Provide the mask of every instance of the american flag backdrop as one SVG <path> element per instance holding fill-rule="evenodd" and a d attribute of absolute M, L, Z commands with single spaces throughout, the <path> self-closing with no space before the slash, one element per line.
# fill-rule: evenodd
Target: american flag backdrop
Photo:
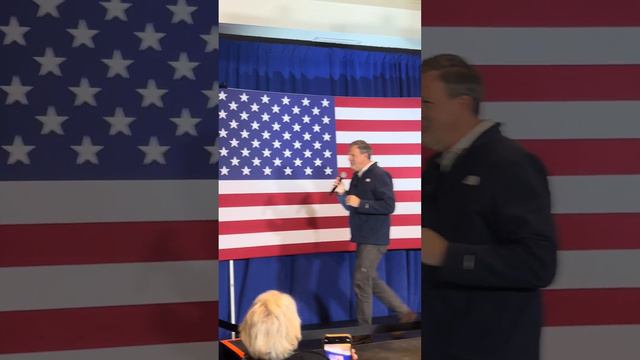
<path fill-rule="evenodd" d="M 555 282 L 544 293 L 545 307 L 545 327 L 543 331 L 542 352 L 544 360 L 636 359 L 640 357 L 640 181 L 640 48 L 640 2 L 632 0 L 594 2 L 573 0 L 547 1 L 465 0 L 454 2 L 422 0 L 422 27 L 423 57 L 446 52 L 461 55 L 479 67 L 486 84 L 486 102 L 483 108 L 483 116 L 503 123 L 503 131 L 542 159 L 549 170 L 553 206 L 559 239 L 559 267 Z"/>
<path fill-rule="evenodd" d="M 219 172 L 219 238 L 220 260 L 309 253 L 353 250 L 348 225 L 348 214 L 337 202 L 335 195 L 329 195 L 334 178 L 344 171 L 351 177 L 347 155 L 350 142 L 361 138 L 370 143 L 373 149 L 373 158 L 393 176 L 397 211 L 392 215 L 391 248 L 400 249 L 420 248 L 420 169 L 421 165 L 420 126 L 420 104 L 418 98 L 363 98 L 279 93 L 236 89 L 221 89 L 219 95 L 219 149 L 220 153 Z"/>
<path fill-rule="evenodd" d="M 178 0 L 121 1 L 17 0 L 3 1 L 0 16 L 0 246 L 0 359 L 217 359 L 217 145 L 217 4 L 212 1 Z"/>

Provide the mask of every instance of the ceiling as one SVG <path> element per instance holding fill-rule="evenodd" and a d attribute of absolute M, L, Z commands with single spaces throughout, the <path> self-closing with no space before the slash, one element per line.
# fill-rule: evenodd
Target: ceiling
<path fill-rule="evenodd" d="M 312 41 L 331 42 L 358 45 L 420 49 L 420 2 L 413 0 L 295 0 L 220 0 L 220 29 L 221 33 L 294 39 Z"/>

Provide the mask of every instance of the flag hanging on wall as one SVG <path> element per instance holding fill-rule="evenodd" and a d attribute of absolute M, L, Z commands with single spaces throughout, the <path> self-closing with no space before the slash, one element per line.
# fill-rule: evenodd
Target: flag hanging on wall
<path fill-rule="evenodd" d="M 234 259 L 255 257 L 352 250 L 348 225 L 348 214 L 337 202 L 335 195 L 329 195 L 334 179 L 344 171 L 351 177 L 347 155 L 351 141 L 362 139 L 371 144 L 373 149 L 372 159 L 389 172 L 393 178 L 396 201 L 396 209 L 392 219 L 390 249 L 414 249 L 420 247 L 420 189 L 421 183 L 420 100 L 416 98 L 362 98 L 280 93 L 237 89 L 221 89 L 219 93 L 219 233 L 220 259 Z"/>

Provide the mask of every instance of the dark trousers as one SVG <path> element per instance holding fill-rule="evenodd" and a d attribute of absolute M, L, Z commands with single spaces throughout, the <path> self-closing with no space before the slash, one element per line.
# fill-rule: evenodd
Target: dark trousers
<path fill-rule="evenodd" d="M 356 260 L 353 278 L 354 288 L 356 295 L 356 306 L 358 323 L 361 325 L 366 324 L 371 324 L 372 318 L 372 314 L 373 294 L 379 299 L 388 307 L 398 314 L 402 314 L 411 311 L 408 307 L 388 285 L 378 277 L 377 271 L 377 267 L 383 255 L 386 253 L 387 245 L 379 245 L 357 244 Z"/>

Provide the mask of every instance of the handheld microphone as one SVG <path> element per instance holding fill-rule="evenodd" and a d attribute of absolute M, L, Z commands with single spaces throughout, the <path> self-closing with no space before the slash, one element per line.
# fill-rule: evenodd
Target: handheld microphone
<path fill-rule="evenodd" d="M 336 190 L 338 185 L 343 179 L 347 177 L 347 173 L 343 171 L 343 172 L 340 173 L 339 179 L 339 183 L 335 185 L 332 189 L 329 194 L 331 194 L 335 193 Z"/>

